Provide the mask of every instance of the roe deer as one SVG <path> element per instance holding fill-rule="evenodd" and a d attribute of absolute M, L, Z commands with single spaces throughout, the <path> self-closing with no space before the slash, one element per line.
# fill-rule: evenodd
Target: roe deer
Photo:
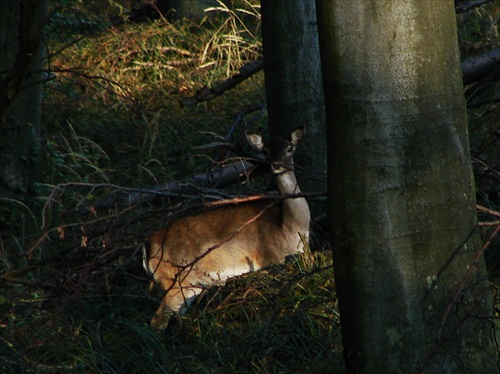
<path fill-rule="evenodd" d="M 223 284 L 226 279 L 284 261 L 287 255 L 303 251 L 309 236 L 310 213 L 308 203 L 304 197 L 290 198 L 275 201 L 265 200 L 220 208 L 183 218 L 152 234 L 146 241 L 143 251 L 145 269 L 152 275 L 155 283 L 166 292 L 159 308 L 151 321 L 151 326 L 162 327 L 167 323 L 166 316 L 174 313 L 183 314 L 189 306 L 205 287 L 217 284 Z M 259 134 L 246 134 L 247 140 L 254 149 L 264 152 L 266 159 L 270 164 L 277 186 L 281 195 L 300 193 L 293 168 L 293 153 L 305 133 L 305 127 L 298 127 L 288 138 L 278 137 L 264 144 Z"/>

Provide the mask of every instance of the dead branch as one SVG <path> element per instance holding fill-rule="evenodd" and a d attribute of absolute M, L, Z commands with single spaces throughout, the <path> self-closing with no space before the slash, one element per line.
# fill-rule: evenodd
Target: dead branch
<path fill-rule="evenodd" d="M 249 63 L 240 68 L 240 72 L 225 81 L 220 83 L 213 87 L 204 86 L 197 91 L 195 95 L 181 100 L 181 106 L 191 106 L 206 101 L 210 100 L 221 95 L 225 92 L 233 88 L 258 72 L 263 69 L 264 65 L 263 60 L 260 59 Z M 483 78 L 492 72 L 500 63 L 500 47 L 478 56 L 472 57 L 462 62 L 461 66 L 464 85 L 468 85 L 477 81 Z M 474 4 L 456 6 L 464 11 L 491 1 L 491 0 L 471 2 Z"/>
<path fill-rule="evenodd" d="M 462 70 L 463 80 L 464 85 L 468 85 L 474 82 L 479 80 L 491 72 L 492 69 L 496 67 L 500 64 L 500 47 L 483 54 L 476 56 L 470 58 L 465 60 L 461 63 Z"/>
<path fill-rule="evenodd" d="M 469 108 L 470 106 L 470 102 L 484 92 L 485 92 L 492 88 L 497 82 L 500 78 L 500 60 L 486 75 L 476 82 L 468 87 L 465 92 L 465 97 Z"/>
<path fill-rule="evenodd" d="M 455 6 L 455 11 L 457 14 L 465 12 L 474 8 L 477 7 L 481 6 L 488 3 L 491 3 L 495 0 L 472 0 L 465 3 L 460 3 Z"/>
<path fill-rule="evenodd" d="M 485 213 L 498 217 L 500 217 L 500 212 L 498 212 L 496 211 L 485 207 L 477 204 L 476 207 L 477 210 L 481 212 Z"/>
<path fill-rule="evenodd" d="M 253 127 L 252 123 L 262 116 L 265 109 L 265 102 L 245 107 L 243 111 L 237 114 L 229 131 L 222 142 L 214 142 L 194 149 L 218 149 L 215 167 L 209 164 L 208 171 L 183 181 L 173 181 L 146 189 L 126 188 L 110 184 L 102 184 L 92 185 L 80 183 L 67 183 L 54 186 L 44 208 L 44 215 L 47 208 L 66 188 L 77 187 L 90 188 L 90 192 L 79 202 L 76 208 L 79 215 L 93 215 L 97 212 L 111 208 L 140 206 L 145 203 L 150 203 L 159 198 L 191 198 L 195 195 L 206 195 L 208 189 L 218 189 L 247 179 L 251 176 L 260 175 L 268 166 L 260 160 L 249 157 L 240 148 L 237 142 L 231 140 L 236 127 L 240 124 L 245 125 L 247 129 Z M 94 194 L 96 189 L 108 189 L 112 191 L 106 198 L 98 201 L 89 206 L 83 206 L 88 194 Z M 243 121 L 244 116 L 257 111 L 248 123 Z M 231 158 L 230 153 L 239 155 L 235 158 Z M 222 195 L 217 192 L 218 198 Z"/>
<path fill-rule="evenodd" d="M 90 207 L 85 207 L 79 210 L 80 214 L 85 215 L 89 214 L 93 211 L 98 211 L 107 209 L 118 206 L 135 206 L 150 202 L 159 197 L 175 197 L 177 196 L 196 193 L 208 188 L 220 188 L 246 179 L 251 175 L 260 174 L 264 169 L 246 160 L 240 160 L 220 167 L 220 168 L 204 173 L 199 174 L 185 181 L 173 181 L 148 189 L 132 190 L 130 193 L 126 191 L 120 191 L 124 194 L 118 197 L 116 195 L 97 202 Z"/>
<path fill-rule="evenodd" d="M 231 89 L 263 69 L 263 60 L 261 59 L 246 64 L 239 69 L 239 73 L 222 82 L 211 88 L 207 86 L 205 86 L 198 90 L 194 96 L 181 100 L 181 106 L 190 106 L 195 105 L 201 102 L 208 101 L 215 97 L 222 95 L 226 91 Z"/>

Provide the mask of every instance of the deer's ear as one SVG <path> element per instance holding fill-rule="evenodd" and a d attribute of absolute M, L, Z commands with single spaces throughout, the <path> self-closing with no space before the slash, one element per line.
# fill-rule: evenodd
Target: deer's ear
<path fill-rule="evenodd" d="M 301 126 L 297 128 L 290 134 L 290 140 L 294 148 L 296 148 L 299 143 L 300 143 L 306 132 L 306 130 L 305 126 Z"/>
<path fill-rule="evenodd" d="M 253 148 L 261 152 L 264 146 L 262 138 L 260 135 L 253 133 L 245 133 L 247 140 L 252 147 Z"/>

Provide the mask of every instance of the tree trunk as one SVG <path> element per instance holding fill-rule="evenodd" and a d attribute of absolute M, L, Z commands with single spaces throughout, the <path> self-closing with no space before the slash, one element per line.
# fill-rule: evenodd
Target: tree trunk
<path fill-rule="evenodd" d="M 316 9 L 314 1 L 302 0 L 261 0 L 265 79 L 270 130 L 271 136 L 289 133 L 298 126 L 307 125 L 307 134 L 302 151 L 294 156 L 299 167 L 298 177 L 301 188 L 304 192 L 316 192 L 325 190 L 326 154 L 324 99 L 322 84 L 316 16 Z M 312 211 L 319 211 L 313 204 Z M 300 168 L 305 168 L 302 173 Z"/>
<path fill-rule="evenodd" d="M 495 350 L 492 341 L 492 302 L 476 230 L 475 205 L 453 1 L 367 0 L 339 1 L 317 1 L 321 52 L 327 112 L 329 205 L 337 293 L 339 300 L 346 365 L 351 372 L 372 373 L 498 373 Z"/>
<path fill-rule="evenodd" d="M 44 65 L 44 51 L 40 47 L 42 20 L 46 13 L 47 0 L 5 0 L 0 3 L 0 152 L 0 196 L 9 199 L 2 202 L 0 212 L 0 232 L 7 232 L 11 235 L 20 233 L 14 231 L 13 227 L 33 227 L 35 214 L 27 209 L 33 208 L 34 182 L 39 180 L 40 170 L 38 156 L 41 117 L 42 85 L 43 77 L 41 71 Z M 14 199 L 23 204 L 11 203 Z"/>

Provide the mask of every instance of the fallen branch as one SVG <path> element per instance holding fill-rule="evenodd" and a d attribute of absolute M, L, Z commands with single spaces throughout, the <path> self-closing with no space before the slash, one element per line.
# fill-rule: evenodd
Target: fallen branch
<path fill-rule="evenodd" d="M 226 91 L 231 89 L 263 69 L 263 60 L 260 59 L 246 64 L 239 69 L 239 73 L 222 82 L 211 88 L 207 86 L 202 87 L 194 96 L 181 100 L 181 106 L 190 106 L 195 105 L 201 102 L 208 101 L 215 97 L 222 95 Z"/>
<path fill-rule="evenodd" d="M 195 95 L 181 100 L 181 105 L 185 107 L 195 105 L 202 102 L 210 100 L 221 95 L 225 92 L 233 88 L 258 72 L 264 68 L 263 60 L 261 59 L 249 63 L 240 68 L 240 72 L 223 82 L 211 87 L 205 86 L 198 90 Z M 461 63 L 463 81 L 464 85 L 468 85 L 481 79 L 487 75 L 496 67 L 500 64 L 500 47 L 479 56 L 472 57 L 466 60 Z"/>
<path fill-rule="evenodd" d="M 465 12 L 474 8 L 477 7 L 481 6 L 488 3 L 491 3 L 495 0 L 473 0 L 466 3 L 460 3 L 455 6 L 455 11 L 457 14 Z"/>
<path fill-rule="evenodd" d="M 493 69 L 500 64 L 500 47 L 483 54 L 465 60 L 461 63 L 463 80 L 464 85 L 468 85 L 474 82 L 479 80 L 488 74 Z"/>
<path fill-rule="evenodd" d="M 89 207 L 85 207 L 79 210 L 80 214 L 87 215 L 94 211 L 106 210 L 113 207 L 122 206 L 137 206 L 153 200 L 159 197 L 173 197 L 186 194 L 192 194 L 208 188 L 220 188 L 249 178 L 250 174 L 254 175 L 263 172 L 263 168 L 245 160 L 241 160 L 223 166 L 217 169 L 204 173 L 199 174 L 185 181 L 172 181 L 164 184 L 158 185 L 150 189 L 144 189 L 128 191 L 119 191 L 125 195 L 119 197 L 113 196 L 95 203 Z"/>

